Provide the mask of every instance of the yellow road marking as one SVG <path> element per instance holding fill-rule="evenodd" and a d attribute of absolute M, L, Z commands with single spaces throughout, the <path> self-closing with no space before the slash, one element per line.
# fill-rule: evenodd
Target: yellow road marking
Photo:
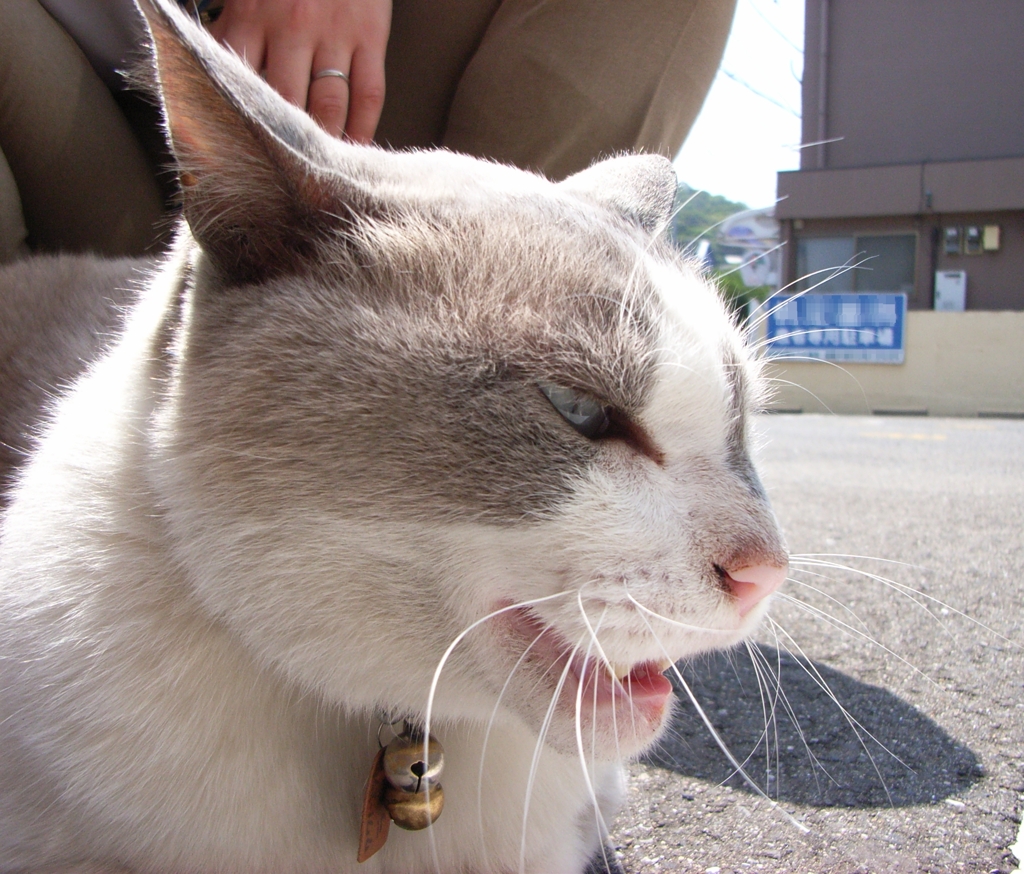
<path fill-rule="evenodd" d="M 928 434 L 922 433 L 882 432 L 862 432 L 861 436 L 871 438 L 901 440 L 925 440 L 941 441 L 947 439 L 947 435 L 940 433 Z"/>
<path fill-rule="evenodd" d="M 900 431 L 862 431 L 860 437 L 875 437 L 884 440 L 946 440 L 946 434 L 905 434 Z"/>

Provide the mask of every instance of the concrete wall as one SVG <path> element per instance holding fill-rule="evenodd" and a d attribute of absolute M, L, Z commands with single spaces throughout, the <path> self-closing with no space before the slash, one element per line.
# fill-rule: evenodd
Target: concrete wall
<path fill-rule="evenodd" d="M 849 414 L 895 413 L 966 416 L 1011 414 L 1024 417 L 1024 312 L 960 312 L 911 311 L 907 314 L 905 364 L 897 365 L 772 361 L 767 368 L 768 377 L 780 380 L 768 409 Z"/>
<path fill-rule="evenodd" d="M 994 160 L 968 160 L 934 163 L 896 164 L 852 169 L 783 171 L 778 174 L 775 217 L 779 219 L 806 219 L 1008 210 L 1024 210 L 1024 156 Z"/>

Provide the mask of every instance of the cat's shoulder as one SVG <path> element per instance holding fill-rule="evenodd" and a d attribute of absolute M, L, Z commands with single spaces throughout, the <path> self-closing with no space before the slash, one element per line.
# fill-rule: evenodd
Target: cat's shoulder
<path fill-rule="evenodd" d="M 119 335 L 126 313 L 136 299 L 143 280 L 153 265 L 148 259 L 106 259 L 91 255 L 61 255 L 26 258 L 0 268 L 0 480 L 6 479 L 31 449 L 34 437 L 55 397 L 82 374 Z"/>

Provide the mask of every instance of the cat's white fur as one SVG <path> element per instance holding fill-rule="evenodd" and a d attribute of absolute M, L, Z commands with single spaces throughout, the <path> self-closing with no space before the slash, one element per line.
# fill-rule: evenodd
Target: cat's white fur
<path fill-rule="evenodd" d="M 330 142 L 170 9 L 149 8 L 172 140 L 186 172 L 185 225 L 169 258 L 121 278 L 145 287 L 118 343 L 61 399 L 12 492 L 0 548 L 0 869 L 174 871 L 581 872 L 595 852 L 621 791 L 621 761 L 649 746 L 667 719 L 667 709 L 645 714 L 620 701 L 615 717 L 565 693 L 551 706 L 560 671 L 521 657 L 523 622 L 537 622 L 593 660 L 628 666 L 679 658 L 739 641 L 755 627 L 763 605 L 745 612 L 720 571 L 786 564 L 781 539 L 748 457 L 745 416 L 758 390 L 757 372 L 716 292 L 650 235 L 671 204 L 672 176 L 659 159 L 616 159 L 558 186 L 521 172 L 443 153 L 396 155 Z M 445 811 L 429 833 L 392 832 L 384 848 L 366 863 L 355 863 L 361 796 L 374 753 L 380 708 L 429 724 L 445 748 Z M 643 434 L 591 443 L 571 430 L 535 386 L 542 381 L 573 383 L 626 409 Z M 303 219 L 309 198 L 330 228 L 291 243 L 282 213 Z M 432 699 L 428 692 L 450 644 L 472 626 L 446 659 Z"/>

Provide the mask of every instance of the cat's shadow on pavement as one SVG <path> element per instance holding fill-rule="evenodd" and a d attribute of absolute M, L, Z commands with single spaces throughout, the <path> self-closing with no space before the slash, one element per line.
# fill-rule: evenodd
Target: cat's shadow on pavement
<path fill-rule="evenodd" d="M 889 691 L 859 681 L 817 662 L 805 662 L 766 646 L 758 646 L 764 664 L 782 679 L 777 691 L 774 681 L 762 692 L 749 655 L 743 650 L 710 655 L 680 666 L 684 679 L 724 742 L 759 787 L 776 800 L 821 807 L 883 807 L 934 803 L 963 791 L 984 776 L 977 755 L 949 736 L 938 724 Z M 644 761 L 688 776 L 753 792 L 719 747 L 677 679 L 673 678 L 679 702 L 667 734 Z M 846 715 L 831 697 L 826 686 L 846 710 Z"/>

